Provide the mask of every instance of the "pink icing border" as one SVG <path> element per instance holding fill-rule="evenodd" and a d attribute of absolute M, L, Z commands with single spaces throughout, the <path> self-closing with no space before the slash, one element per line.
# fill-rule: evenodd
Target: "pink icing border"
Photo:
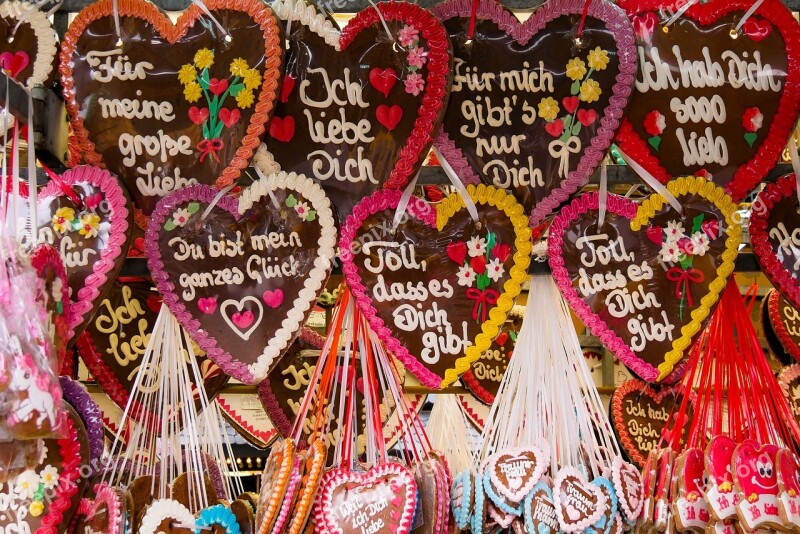
<path fill-rule="evenodd" d="M 619 504 L 626 518 L 633 520 L 638 518 L 642 510 L 644 503 L 644 485 L 640 471 L 634 465 L 624 461 L 621 457 L 617 456 L 612 460 L 611 474 L 612 480 Z M 638 506 L 633 509 L 624 491 L 622 471 L 632 471 L 639 477 L 640 485 L 640 489 L 638 497 Z"/>
<path fill-rule="evenodd" d="M 392 335 L 391 331 L 377 314 L 360 276 L 358 267 L 354 263 L 353 243 L 357 232 L 367 218 L 379 212 L 397 208 L 402 192 L 398 190 L 379 190 L 357 204 L 342 226 L 340 232 L 339 251 L 343 274 L 359 307 L 367 318 L 373 330 L 385 344 L 388 351 L 401 361 L 411 373 L 417 377 L 422 385 L 431 388 L 439 388 L 442 378 L 430 371 L 408 351 L 406 347 Z M 436 228 L 436 210 L 421 199 L 412 196 L 406 209 L 406 213 L 413 216 L 430 227 Z"/>
<path fill-rule="evenodd" d="M 635 38 L 631 24 L 623 10 L 607 0 L 595 0 L 589 3 L 588 15 L 603 21 L 615 39 L 619 61 L 619 69 L 609 102 L 601 115 L 600 126 L 590 144 L 582 154 L 577 168 L 532 209 L 530 218 L 531 227 L 535 227 L 587 182 L 603 158 L 622 122 L 624 112 L 633 89 L 636 72 L 636 59 Z M 491 0 L 480 0 L 477 17 L 492 20 L 521 44 L 525 44 L 554 19 L 563 15 L 581 13 L 586 3 L 582 0 L 549 0 L 522 24 L 498 2 Z M 480 179 L 463 154 L 444 131 L 440 131 L 434 144 L 465 184 L 479 184 Z M 458 17 L 468 18 L 471 14 L 472 0 L 447 0 L 433 8 L 434 13 L 443 21 Z"/>
<path fill-rule="evenodd" d="M 78 290 L 77 301 L 72 300 L 69 310 L 69 346 L 74 342 L 76 328 L 88 320 L 94 310 L 94 304 L 103 298 L 110 288 L 110 283 L 104 289 L 103 285 L 115 279 L 123 265 L 122 261 L 115 265 L 117 258 L 124 257 L 133 235 L 132 226 L 128 219 L 133 215 L 127 207 L 130 202 L 126 192 L 120 185 L 116 177 L 106 170 L 89 166 L 80 166 L 69 170 L 60 176 L 61 181 L 68 186 L 81 182 L 86 182 L 100 189 L 108 202 L 110 210 L 109 223 L 109 237 L 106 246 L 101 253 L 100 259 L 93 264 L 93 273 L 86 278 L 84 287 Z M 52 197 L 66 196 L 57 182 L 51 181 L 42 189 L 38 203 L 42 203 Z"/>
<path fill-rule="evenodd" d="M 288 485 L 282 506 L 277 517 L 274 525 L 271 531 L 279 533 L 282 532 L 290 513 L 295 505 L 295 498 L 298 490 L 299 484 L 302 478 L 300 470 L 301 461 L 299 455 L 295 463 Z"/>
<path fill-rule="evenodd" d="M 527 447 L 519 447 L 511 449 L 504 449 L 488 458 L 487 457 L 485 470 L 489 475 L 493 486 L 504 496 L 515 503 L 521 503 L 526 495 L 529 493 L 540 480 L 545 471 L 550 466 L 550 456 L 539 448 L 532 446 Z M 524 452 L 532 452 L 537 461 L 536 465 L 530 479 L 527 484 L 515 491 L 505 486 L 498 478 L 495 471 L 496 464 L 499 457 L 507 455 L 518 455 Z"/>
<path fill-rule="evenodd" d="M 105 534 L 120 534 L 120 523 L 121 513 L 120 498 L 114 488 L 105 483 L 101 483 L 94 486 L 95 494 L 95 499 L 90 513 L 93 513 L 97 503 L 106 504 L 109 516 L 107 522 L 109 530 Z"/>
<path fill-rule="evenodd" d="M 637 356 L 632 350 L 590 307 L 580 296 L 572 285 L 572 281 L 565 266 L 562 245 L 565 232 L 573 221 L 590 210 L 598 210 L 599 194 L 595 191 L 578 197 L 562 209 L 552 222 L 548 242 L 549 262 L 554 279 L 561 292 L 577 315 L 611 352 L 638 376 L 649 382 L 655 381 L 660 374 L 658 369 Z M 633 221 L 639 207 L 636 202 L 610 193 L 607 198 L 607 212 Z"/>

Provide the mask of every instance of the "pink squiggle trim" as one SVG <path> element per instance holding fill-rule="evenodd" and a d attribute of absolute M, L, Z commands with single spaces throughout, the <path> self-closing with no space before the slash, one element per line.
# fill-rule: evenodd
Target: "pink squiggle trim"
<path fill-rule="evenodd" d="M 105 483 L 100 483 L 95 486 L 95 508 L 98 503 L 102 503 L 106 505 L 108 517 L 107 518 L 108 531 L 104 534 L 120 534 L 120 525 L 121 513 L 120 498 L 114 488 Z"/>
<path fill-rule="evenodd" d="M 655 381 L 659 375 L 658 369 L 637 356 L 630 348 L 590 307 L 578 294 L 576 289 L 572 286 L 572 281 L 565 265 L 562 245 L 565 232 L 577 217 L 590 211 L 598 209 L 599 196 L 597 192 L 592 192 L 580 196 L 564 207 L 551 223 L 548 244 L 549 261 L 553 276 L 558 287 L 573 310 L 595 336 L 628 367 L 638 376 L 649 382 Z M 635 217 L 638 207 L 635 202 L 610 193 L 607 198 L 607 212 L 631 220 Z"/>
<path fill-rule="evenodd" d="M 624 112 L 633 89 L 636 71 L 636 58 L 635 37 L 630 23 L 624 11 L 607 0 L 598 0 L 591 2 L 588 15 L 603 21 L 615 39 L 619 63 L 619 70 L 616 76 L 608 106 L 602 112 L 597 132 L 583 153 L 575 170 L 531 210 L 531 227 L 538 226 L 547 216 L 565 202 L 581 187 L 587 183 L 604 156 L 621 124 Z M 538 9 L 525 23 L 521 23 L 498 3 L 491 0 L 482 0 L 478 9 L 478 17 L 491 20 L 520 43 L 524 45 L 550 22 L 562 15 L 581 13 L 585 4 L 584 0 L 551 0 Z M 475 183 L 479 177 L 463 153 L 443 130 L 437 137 L 435 144 L 445 159 L 449 162 L 465 184 Z M 470 16 L 472 0 L 448 0 L 434 7 L 434 13 L 444 21 L 453 18 Z"/>
<path fill-rule="evenodd" d="M 133 235 L 132 228 L 132 213 L 128 208 L 130 201 L 127 193 L 120 185 L 116 177 L 106 170 L 89 166 L 80 166 L 69 170 L 60 176 L 61 180 L 69 186 L 83 181 L 100 189 L 108 203 L 110 209 L 109 222 L 109 236 L 106 247 L 102 250 L 100 259 L 93 264 L 92 274 L 86 278 L 84 287 L 78 290 L 76 301 L 71 302 L 69 310 L 69 346 L 74 340 L 76 329 L 88 320 L 94 308 L 94 303 L 99 301 L 110 290 L 110 284 L 117 276 L 123 265 L 122 261 L 117 262 L 118 258 L 124 257 Z M 65 196 L 59 185 L 52 180 L 41 192 L 40 204 L 52 197 Z"/>
<path fill-rule="evenodd" d="M 422 385 L 431 388 L 438 388 L 443 379 L 429 370 L 413 356 L 403 344 L 393 336 L 391 332 L 377 312 L 361 280 L 359 269 L 354 262 L 353 246 L 356 234 L 368 217 L 385 210 L 396 210 L 403 192 L 395 190 L 381 190 L 364 199 L 354 207 L 352 213 L 347 218 L 340 231 L 339 250 L 343 274 L 359 308 L 366 317 L 373 330 L 384 343 L 388 351 L 401 361 L 409 371 L 417 377 Z M 436 228 L 436 210 L 424 201 L 412 196 L 407 207 L 406 212 L 432 228 Z"/>
<path fill-rule="evenodd" d="M 200 326 L 200 322 L 189 313 L 186 307 L 179 299 L 175 291 L 175 285 L 165 271 L 158 242 L 159 231 L 169 215 L 179 205 L 192 201 L 196 201 L 208 204 L 216 197 L 218 190 L 210 186 L 200 185 L 193 185 L 177 190 L 160 200 L 151 216 L 145 236 L 145 249 L 153 281 L 159 291 L 163 296 L 163 301 L 192 338 L 224 372 L 246 383 L 253 383 L 254 377 L 245 363 L 234 360 L 230 354 L 218 346 L 216 339 Z M 237 199 L 229 195 L 223 195 L 213 209 L 229 212 L 238 222 L 239 216 Z"/>
<path fill-rule="evenodd" d="M 59 477 L 59 483 L 57 488 L 55 501 L 50 505 L 48 512 L 42 520 L 41 525 L 34 534 L 59 534 L 59 527 L 64 520 L 64 515 L 72 506 L 71 498 L 77 494 L 79 486 L 81 458 L 80 443 L 75 422 L 69 414 L 64 414 L 62 430 L 67 436 L 57 440 L 60 455 L 62 459 L 62 470 Z"/>
<path fill-rule="evenodd" d="M 280 533 L 285 525 L 290 512 L 294 506 L 294 501 L 300 480 L 301 480 L 300 467 L 300 459 L 299 456 L 296 460 L 284 499 L 284 502 L 274 525 L 273 532 Z"/>

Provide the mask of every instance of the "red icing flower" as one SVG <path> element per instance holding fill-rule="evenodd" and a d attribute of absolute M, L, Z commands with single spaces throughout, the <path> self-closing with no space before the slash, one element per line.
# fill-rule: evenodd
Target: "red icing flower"
<path fill-rule="evenodd" d="M 510 254 L 510 246 L 505 243 L 498 243 L 492 248 L 491 253 L 494 257 L 498 259 L 502 262 L 505 262 L 508 258 Z"/>
<path fill-rule="evenodd" d="M 486 269 L 486 261 L 484 256 L 477 256 L 470 259 L 470 265 L 474 271 L 478 274 L 483 274 Z"/>
<path fill-rule="evenodd" d="M 743 115 L 742 124 L 747 132 L 755 132 L 762 127 L 764 118 L 758 107 L 752 107 L 746 109 Z"/>
<path fill-rule="evenodd" d="M 653 110 L 646 115 L 643 124 L 647 133 L 652 136 L 657 136 L 662 134 L 666 126 L 666 117 L 657 110 Z"/>
<path fill-rule="evenodd" d="M 678 247 L 681 252 L 688 255 L 693 255 L 694 246 L 690 238 L 683 238 L 678 241 Z"/>

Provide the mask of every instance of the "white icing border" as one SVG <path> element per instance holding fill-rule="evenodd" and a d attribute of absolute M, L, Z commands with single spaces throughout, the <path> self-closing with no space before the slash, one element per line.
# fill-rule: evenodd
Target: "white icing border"
<path fill-rule="evenodd" d="M 157 528 L 164 519 L 173 518 L 179 523 L 185 525 L 195 525 L 195 519 L 191 511 L 182 504 L 175 500 L 171 499 L 155 499 L 148 507 L 142 519 L 138 533 L 141 534 L 155 534 Z"/>
<path fill-rule="evenodd" d="M 292 23 L 298 22 L 307 27 L 316 34 L 325 40 L 327 44 L 335 48 L 336 52 L 340 51 L 340 30 L 317 9 L 316 5 L 308 3 L 304 0 L 278 0 L 269 5 L 277 18 L 283 21 L 291 20 Z"/>
<path fill-rule="evenodd" d="M 30 25 L 36 36 L 38 44 L 32 73 L 25 86 L 30 90 L 36 85 L 40 85 L 46 82 L 52 71 L 54 61 L 57 51 L 57 35 L 47 15 L 39 9 L 33 9 L 23 24 Z M 31 4 L 15 0 L 6 0 L 0 4 L 0 17 L 13 19 L 18 21 L 24 12 L 32 8 Z M 29 55 L 32 51 L 26 51 Z"/>
<path fill-rule="evenodd" d="M 293 191 L 306 198 L 317 213 L 317 219 L 313 224 L 319 224 L 321 233 L 317 246 L 317 258 L 289 312 L 255 363 L 248 365 L 248 369 L 257 382 L 266 377 L 271 366 L 283 353 L 303 325 L 306 311 L 316 303 L 318 294 L 329 276 L 333 260 L 336 256 L 337 231 L 330 201 L 319 184 L 302 174 L 280 172 L 267 175 L 255 182 L 240 196 L 238 205 L 239 213 L 243 214 L 256 202 L 269 195 L 270 191 L 281 190 Z"/>

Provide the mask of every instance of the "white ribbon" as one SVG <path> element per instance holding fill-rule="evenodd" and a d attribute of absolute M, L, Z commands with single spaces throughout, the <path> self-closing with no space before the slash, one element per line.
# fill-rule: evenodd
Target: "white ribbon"
<path fill-rule="evenodd" d="M 689 0 L 670 17 L 667 21 L 664 26 L 668 28 L 673 24 L 687 12 L 691 7 L 699 2 L 699 0 Z"/>
<path fill-rule="evenodd" d="M 280 205 L 272 190 L 267 188 L 267 192 L 272 201 L 273 204 L 276 210 L 280 210 Z M 260 179 L 266 180 L 266 176 L 263 172 L 258 166 L 253 166 Z"/>
<path fill-rule="evenodd" d="M 367 0 L 371 6 L 375 9 L 383 26 L 386 33 L 389 38 L 393 43 L 398 44 L 394 36 L 391 32 L 385 19 L 382 13 L 378 7 L 373 0 Z"/>
<path fill-rule="evenodd" d="M 394 217 L 392 227 L 392 233 L 396 230 L 402 220 L 413 192 L 418 180 L 419 171 L 404 190 L 398 203 Z"/>
<path fill-rule="evenodd" d="M 29 209 L 31 240 L 31 247 L 37 246 L 38 238 L 37 185 L 37 173 L 35 153 L 33 109 L 33 101 L 31 93 L 28 90 L 27 95 L 28 102 L 27 125 L 27 157 L 29 200 Z"/>
<path fill-rule="evenodd" d="M 580 138 L 573 136 L 568 139 L 566 143 L 558 139 L 551 142 L 548 148 L 551 157 L 556 158 L 560 158 L 559 165 L 559 176 L 566 178 L 569 171 L 569 162 L 570 154 L 576 154 L 580 152 L 581 146 Z"/>
<path fill-rule="evenodd" d="M 764 0 L 756 0 L 751 6 L 745 13 L 742 18 L 735 27 L 735 31 L 738 33 L 742 27 L 746 22 L 755 12 L 760 7 Z"/>
<path fill-rule="evenodd" d="M 200 220 L 204 221 L 211 211 L 226 193 L 228 193 L 236 184 L 232 184 L 228 186 L 218 191 L 218 192 L 204 211 L 201 215 Z"/>
<path fill-rule="evenodd" d="M 464 202 L 466 208 L 474 222 L 479 223 L 479 218 L 477 209 L 464 184 L 447 161 L 441 154 L 435 146 L 431 149 L 439 161 L 442 168 L 454 187 L 461 196 Z"/>
<path fill-rule="evenodd" d="M 655 192 L 661 195 L 679 214 L 683 214 L 682 207 L 678 201 L 666 187 L 662 184 L 646 170 L 617 147 L 619 154 L 630 168 L 645 182 L 647 186 Z"/>
<path fill-rule="evenodd" d="M 117 47 L 121 47 L 122 43 L 120 24 L 119 13 L 118 0 L 112 0 L 112 8 L 115 27 L 115 32 L 117 36 L 118 40 L 116 44 Z"/>
<path fill-rule="evenodd" d="M 600 182 L 598 200 L 598 224 L 597 226 L 598 230 L 602 228 L 606 216 L 608 192 L 607 177 L 607 165 L 605 159 L 601 165 L 600 174 Z"/>
<path fill-rule="evenodd" d="M 202 0 L 191 0 L 193 4 L 197 5 L 217 27 L 218 29 L 225 37 L 226 42 L 230 42 L 232 39 L 229 33 L 216 18 L 212 15 L 210 11 L 207 7 Z"/>

